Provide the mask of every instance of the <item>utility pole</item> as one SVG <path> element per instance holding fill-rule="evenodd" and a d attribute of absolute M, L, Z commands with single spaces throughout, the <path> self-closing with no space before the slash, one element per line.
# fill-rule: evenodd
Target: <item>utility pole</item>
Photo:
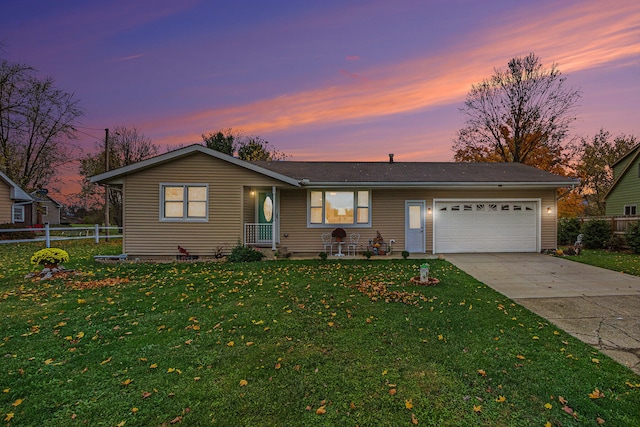
<path fill-rule="evenodd" d="M 109 187 L 106 183 L 104 187 L 105 189 L 105 219 L 106 235 L 108 239 L 109 233 L 110 212 L 109 205 L 110 207 L 109 192 Z M 105 156 L 104 160 L 105 172 L 109 172 L 109 130 L 107 127 L 105 130 Z"/>

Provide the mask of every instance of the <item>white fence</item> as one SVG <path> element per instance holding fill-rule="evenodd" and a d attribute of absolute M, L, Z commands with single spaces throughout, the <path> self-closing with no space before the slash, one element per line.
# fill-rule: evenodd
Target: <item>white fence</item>
<path fill-rule="evenodd" d="M 106 227 L 96 224 L 92 226 L 82 227 L 51 227 L 46 223 L 45 226 L 41 228 L 0 229 L 0 244 L 42 241 L 46 242 L 46 248 L 51 247 L 51 241 L 85 239 L 94 239 L 97 244 L 101 238 L 105 239 L 122 237 L 122 228 L 116 227 Z M 33 237 L 21 239 L 2 240 L 2 234 L 15 233 L 33 233 Z"/>

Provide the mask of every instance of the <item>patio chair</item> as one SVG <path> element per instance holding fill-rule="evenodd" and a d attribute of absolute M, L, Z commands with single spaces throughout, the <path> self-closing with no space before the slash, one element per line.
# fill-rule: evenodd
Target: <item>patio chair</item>
<path fill-rule="evenodd" d="M 331 255 L 333 254 L 333 248 L 334 242 L 333 244 L 331 233 L 327 232 L 328 233 L 322 233 L 321 238 L 322 238 L 323 246 L 323 250 L 326 254 L 328 252 L 330 256 Z M 326 249 L 329 248 L 329 251 Z"/>
<path fill-rule="evenodd" d="M 360 237 L 360 233 L 352 233 L 350 236 L 350 240 L 348 245 L 347 246 L 347 254 L 352 256 L 351 252 L 353 251 L 353 255 L 357 255 L 359 241 Z"/>

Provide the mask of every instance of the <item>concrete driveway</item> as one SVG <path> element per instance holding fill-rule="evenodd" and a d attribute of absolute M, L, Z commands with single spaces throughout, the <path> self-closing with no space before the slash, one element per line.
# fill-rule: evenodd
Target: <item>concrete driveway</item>
<path fill-rule="evenodd" d="M 470 275 L 558 326 L 575 337 L 592 346 L 640 374 L 640 277 L 620 273 L 571 261 L 566 259 L 539 254 L 449 254 L 446 259 Z"/>

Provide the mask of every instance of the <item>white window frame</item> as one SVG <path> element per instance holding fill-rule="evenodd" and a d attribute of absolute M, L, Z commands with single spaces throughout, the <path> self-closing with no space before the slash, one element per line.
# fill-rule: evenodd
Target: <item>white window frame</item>
<path fill-rule="evenodd" d="M 625 205 L 624 208 L 624 215 L 627 216 L 635 216 L 637 213 L 637 205 L 633 204 L 635 205 Z M 633 213 L 630 212 L 633 210 Z M 629 211 L 629 213 L 626 212 Z"/>
<path fill-rule="evenodd" d="M 160 183 L 159 188 L 159 220 L 162 222 L 207 222 L 209 218 L 209 186 L 205 183 Z M 165 217 L 165 189 L 169 187 L 181 187 L 184 189 L 183 194 L 183 217 Z M 196 187 L 205 188 L 205 217 L 188 217 L 188 207 L 190 202 L 188 198 L 188 189 L 191 187 Z M 192 202 L 203 202 L 198 200 Z"/>
<path fill-rule="evenodd" d="M 13 205 L 12 208 L 12 223 L 24 223 L 25 221 L 25 206 L 23 205 Z"/>
<path fill-rule="evenodd" d="M 368 189 L 309 189 L 307 193 L 307 228 L 329 228 L 333 229 L 338 227 L 359 228 L 372 228 L 372 191 Z M 326 204 L 326 192 L 342 192 L 353 193 L 353 201 L 354 199 L 353 211 L 354 223 L 326 223 L 326 214 L 325 210 Z M 312 192 L 322 192 L 322 223 L 311 223 L 311 196 Z M 367 222 L 358 223 L 358 208 L 359 209 L 368 208 Z M 368 206 L 358 205 L 358 192 L 367 192 Z"/>

